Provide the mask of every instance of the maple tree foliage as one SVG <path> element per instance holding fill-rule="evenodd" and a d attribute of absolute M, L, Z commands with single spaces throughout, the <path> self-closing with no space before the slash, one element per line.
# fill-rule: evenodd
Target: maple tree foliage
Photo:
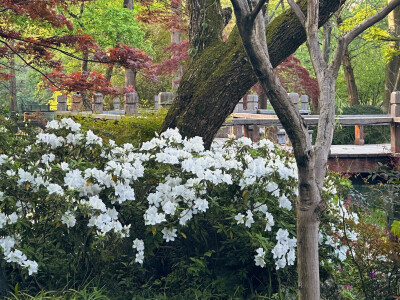
<path fill-rule="evenodd" d="M 171 58 L 164 60 L 160 63 L 155 65 L 156 70 L 156 74 L 160 75 L 165 74 L 172 75 L 178 70 L 179 66 L 183 64 L 189 57 L 189 40 L 184 40 L 179 43 L 171 43 L 168 47 L 164 48 L 164 52 L 171 52 Z"/>
<path fill-rule="evenodd" d="M 318 104 L 319 90 L 317 79 L 310 76 L 310 74 L 306 68 L 302 66 L 300 60 L 293 55 L 290 55 L 287 59 L 283 61 L 280 65 L 275 68 L 277 72 L 280 80 L 282 84 L 288 92 L 294 92 L 300 95 L 308 95 L 311 101 L 312 106 L 316 109 L 318 108 Z M 259 95 L 263 94 L 264 92 L 260 84 L 258 83 L 251 88 Z"/>
<path fill-rule="evenodd" d="M 72 91 L 81 91 L 86 90 L 107 93 L 119 94 L 133 90 L 129 88 L 119 89 L 112 86 L 103 75 L 95 72 L 74 72 L 70 74 L 64 73 L 62 62 L 55 53 L 59 53 L 78 60 L 82 60 L 80 53 L 90 62 L 134 68 L 139 71 L 143 70 L 148 78 L 156 80 L 156 70 L 152 63 L 151 57 L 144 51 L 121 43 L 110 49 L 102 49 L 98 43 L 92 36 L 77 30 L 77 34 L 68 34 L 68 30 L 72 30 L 73 24 L 66 16 L 71 5 L 82 5 L 88 1 L 78 0 L 32 0 L 28 1 L 12 0 L 7 0 L 0 3 L 0 42 L 0 58 L 9 58 L 12 53 L 30 67 L 41 73 L 48 84 L 53 90 Z M 47 37 L 33 35 L 18 24 L 18 18 L 25 18 L 40 24 L 57 28 L 66 28 L 66 34 Z M 11 75 L 6 64 L 2 65 L 0 71 L 0 80 L 8 80 Z M 50 73 L 48 69 L 54 69 Z"/>

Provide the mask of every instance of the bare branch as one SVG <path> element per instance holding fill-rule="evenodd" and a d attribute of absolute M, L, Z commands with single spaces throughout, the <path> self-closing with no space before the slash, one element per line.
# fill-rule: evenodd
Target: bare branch
<path fill-rule="evenodd" d="M 394 9 L 398 6 L 400 5 L 400 0 L 392 0 L 382 9 L 374 15 L 370 17 L 355 27 L 344 36 L 344 42 L 346 47 L 352 40 L 364 31 L 370 27 L 384 18 Z"/>
<path fill-rule="evenodd" d="M 27 40 L 20 38 L 12 38 L 15 40 L 33 44 L 39 46 L 57 51 L 67 56 L 78 60 L 83 61 L 98 63 L 104 63 L 109 64 L 114 62 L 111 61 L 102 61 L 90 59 L 84 59 L 69 52 L 55 47 L 37 42 Z"/>
<path fill-rule="evenodd" d="M 2 42 L 4 44 L 15 54 L 28 66 L 39 73 L 43 76 L 54 86 L 58 89 L 60 89 L 60 87 L 52 80 L 45 74 L 40 70 L 35 67 L 30 63 L 27 61 L 17 52 L 6 42 L 2 40 L 0 40 L 0 42 Z"/>
<path fill-rule="evenodd" d="M 295 0 L 287 0 L 288 3 L 291 7 L 295 13 L 303 27 L 305 27 L 306 18 L 304 14 L 298 5 L 293 1 Z"/>
<path fill-rule="evenodd" d="M 266 3 L 267 0 L 259 0 L 259 1 L 252 11 L 251 10 L 250 20 L 251 24 L 252 24 L 260 11 L 265 3 Z"/>

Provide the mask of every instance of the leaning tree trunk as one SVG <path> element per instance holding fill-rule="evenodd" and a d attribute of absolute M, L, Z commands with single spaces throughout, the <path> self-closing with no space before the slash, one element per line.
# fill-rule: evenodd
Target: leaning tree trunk
<path fill-rule="evenodd" d="M 347 48 L 344 53 L 342 60 L 342 64 L 346 81 L 346 83 L 348 95 L 350 106 L 360 105 L 358 91 L 355 80 L 353 68 L 351 64 L 351 59 L 350 54 L 348 48 Z"/>
<path fill-rule="evenodd" d="M 165 119 L 162 130 L 178 127 L 182 134 L 187 137 L 202 136 L 204 140 L 206 147 L 210 146 L 215 134 L 241 98 L 257 81 L 242 45 L 237 29 L 235 28 L 230 35 L 227 41 L 223 42 L 219 39 L 214 38 L 213 43 L 206 46 L 195 38 L 195 44 L 197 51 L 196 55 L 188 62 L 180 85 L 177 91 L 177 95 Z M 266 35 L 269 48 L 271 63 L 275 67 L 298 48 L 306 39 L 305 32 L 292 10 L 288 9 L 269 24 L 266 30 Z M 344 2 L 343 0 L 322 0 L 320 7 L 320 25 L 326 22 L 329 18 Z M 307 1 L 301 0 L 301 5 L 305 5 Z M 213 6 L 209 6 L 207 11 L 213 10 Z M 198 1 L 191 0 L 190 2 L 198 3 Z M 209 23 L 207 28 L 213 25 Z M 196 8 L 201 9 L 200 5 Z"/>

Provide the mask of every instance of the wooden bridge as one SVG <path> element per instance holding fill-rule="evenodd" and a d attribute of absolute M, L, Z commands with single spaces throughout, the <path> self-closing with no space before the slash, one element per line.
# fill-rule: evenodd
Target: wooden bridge
<path fill-rule="evenodd" d="M 354 145 L 332 145 L 329 158 L 329 170 L 344 173 L 367 173 L 375 168 L 378 163 L 391 163 L 400 169 L 400 165 L 397 161 L 400 156 L 400 92 L 393 92 L 391 96 L 391 114 L 385 115 L 344 115 L 336 117 L 336 123 L 345 126 L 355 126 L 355 138 Z M 261 138 L 262 131 L 273 128 L 272 132 L 279 141 L 279 132 L 276 128 L 282 125 L 273 110 L 263 109 L 258 109 L 258 103 L 257 95 L 248 95 L 245 111 L 243 100 L 240 101 L 230 119 L 224 124 L 225 128 L 221 129 L 220 134 L 226 137 L 228 133 L 232 133 L 239 137 L 244 135 L 255 141 Z M 80 112 L 81 98 L 78 94 L 72 97 L 71 113 L 67 111 L 66 96 L 59 96 L 57 114 L 62 115 L 75 114 L 86 115 L 95 118 L 111 119 L 118 120 L 125 114 L 137 114 L 137 93 L 130 93 L 125 96 L 123 111 L 115 111 L 116 114 L 103 114 L 103 98 L 101 94 L 93 94 L 93 112 Z M 364 126 L 391 126 L 391 144 L 364 145 Z M 309 115 L 308 104 L 308 97 L 292 93 L 289 95 L 295 105 L 300 105 L 299 109 L 307 125 L 314 126 L 318 125 L 319 115 Z M 163 106 L 162 93 L 159 93 L 158 106 Z M 166 95 L 169 100 L 171 95 Z"/>
<path fill-rule="evenodd" d="M 397 164 L 397 160 L 400 155 L 400 116 L 384 115 L 345 115 L 336 117 L 336 124 L 344 126 L 355 126 L 355 138 L 354 145 L 332 145 L 328 162 L 329 170 L 342 173 L 367 173 L 372 170 L 380 163 L 390 163 Z M 259 140 L 262 131 L 266 132 L 268 128 L 281 126 L 279 119 L 274 115 L 268 115 L 260 113 L 234 113 L 229 121 L 225 123 L 229 132 L 239 136 L 243 135 L 250 138 L 254 141 Z M 391 126 L 391 144 L 384 144 L 364 145 L 364 126 L 378 126 L 376 125 L 384 126 L 382 125 Z M 318 125 L 319 115 L 303 115 L 305 122 L 308 126 L 314 126 Z M 400 92 L 399 94 L 399 103 L 392 103 L 392 111 L 396 111 L 398 104 L 400 109 Z M 275 130 L 272 135 L 280 135 Z"/>

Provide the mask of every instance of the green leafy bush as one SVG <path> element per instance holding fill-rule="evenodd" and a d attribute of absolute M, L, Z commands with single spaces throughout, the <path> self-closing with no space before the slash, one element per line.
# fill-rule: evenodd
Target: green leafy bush
<path fill-rule="evenodd" d="M 142 143 L 149 140 L 155 136 L 155 133 L 159 131 L 164 120 L 167 110 L 163 109 L 157 111 L 141 110 L 139 115 L 125 116 L 118 120 L 97 119 L 89 117 L 71 116 L 75 121 L 81 124 L 83 130 L 92 130 L 95 134 L 100 136 L 106 140 L 114 140 L 119 145 L 126 143 L 130 143 L 137 147 Z"/>

